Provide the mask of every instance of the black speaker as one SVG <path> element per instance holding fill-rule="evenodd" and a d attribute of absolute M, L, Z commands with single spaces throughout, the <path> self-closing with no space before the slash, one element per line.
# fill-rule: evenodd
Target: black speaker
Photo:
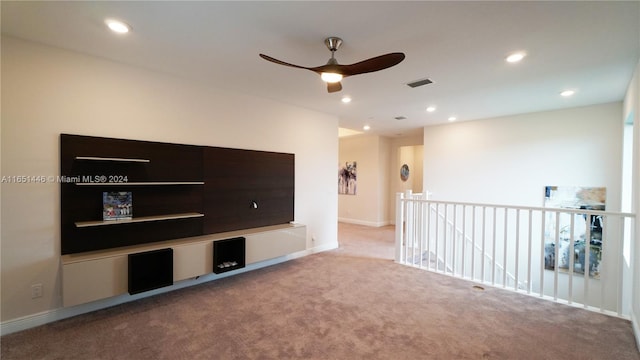
<path fill-rule="evenodd" d="M 130 254 L 128 256 L 128 290 L 129 294 L 135 294 L 167 286 L 173 285 L 173 248 L 162 249 L 145 252 Z"/>

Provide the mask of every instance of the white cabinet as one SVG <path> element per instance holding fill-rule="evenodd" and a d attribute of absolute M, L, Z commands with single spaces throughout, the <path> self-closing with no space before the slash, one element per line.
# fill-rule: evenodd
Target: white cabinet
<path fill-rule="evenodd" d="M 293 227 L 279 231 L 266 232 L 254 234 L 246 235 L 246 263 L 249 264 L 275 258 L 300 251 L 305 250 L 306 244 L 306 227 L 300 226 L 298 227 Z"/>
<path fill-rule="evenodd" d="M 85 260 L 63 263 L 63 306 L 67 307 L 101 299 L 125 293 L 127 292 L 128 277 L 127 272 L 127 255 L 122 256 L 113 256 L 103 257 L 92 260 Z"/>
<path fill-rule="evenodd" d="M 246 238 L 246 247 L 245 260 L 248 265 L 306 250 L 306 225 L 295 225 L 280 225 L 223 233 L 138 246 L 62 256 L 63 282 L 63 305 L 67 307 L 128 293 L 128 255 L 135 253 L 165 248 L 173 248 L 173 276 L 175 282 L 213 273 L 213 241 L 242 236 Z"/>
<path fill-rule="evenodd" d="M 174 282 L 196 277 L 208 273 L 212 271 L 213 261 L 212 256 L 213 246 L 211 241 L 207 242 L 172 247 L 174 250 L 173 257 L 174 255 Z"/>

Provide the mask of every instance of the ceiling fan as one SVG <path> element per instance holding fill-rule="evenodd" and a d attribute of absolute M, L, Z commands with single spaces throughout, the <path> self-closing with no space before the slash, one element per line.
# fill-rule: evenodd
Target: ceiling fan
<path fill-rule="evenodd" d="M 403 61 L 405 57 L 404 53 L 397 52 L 385 54 L 358 62 L 353 64 L 345 65 L 338 64 L 334 56 L 335 52 L 339 49 L 343 41 L 337 37 L 327 37 L 324 42 L 327 47 L 331 52 L 331 57 L 325 65 L 314 67 L 306 67 L 285 62 L 271 57 L 264 54 L 259 54 L 261 58 L 274 63 L 291 67 L 310 70 L 321 75 L 322 80 L 327 82 L 327 89 L 329 93 L 337 92 L 341 90 L 342 86 L 340 82 L 345 77 L 382 70 L 393 66 Z"/>

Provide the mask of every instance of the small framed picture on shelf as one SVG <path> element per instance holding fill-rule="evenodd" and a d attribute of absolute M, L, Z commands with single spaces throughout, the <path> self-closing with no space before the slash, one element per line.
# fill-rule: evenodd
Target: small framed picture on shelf
<path fill-rule="evenodd" d="M 128 220 L 132 219 L 133 212 L 132 197 L 132 192 L 103 192 L 103 220 Z"/>

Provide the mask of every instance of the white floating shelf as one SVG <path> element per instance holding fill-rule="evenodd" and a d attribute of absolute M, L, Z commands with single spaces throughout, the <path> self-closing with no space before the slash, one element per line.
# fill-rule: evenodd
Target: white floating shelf
<path fill-rule="evenodd" d="M 128 162 L 148 163 L 151 161 L 148 159 L 124 158 L 99 157 L 79 156 L 78 156 L 74 158 L 77 160 L 102 161 L 124 162 Z"/>
<path fill-rule="evenodd" d="M 131 219 L 112 220 L 96 221 L 90 221 L 76 222 L 75 226 L 79 228 L 88 227 L 104 226 L 146 222 L 161 221 L 181 219 L 195 218 L 205 216 L 201 213 L 181 213 L 179 214 L 173 214 L 153 216 L 139 217 Z"/>
<path fill-rule="evenodd" d="M 195 182 L 121 182 L 115 183 L 103 182 L 81 183 L 75 183 L 76 185 L 81 186 L 134 186 L 167 185 L 204 185 L 204 181 L 199 181 Z"/>

